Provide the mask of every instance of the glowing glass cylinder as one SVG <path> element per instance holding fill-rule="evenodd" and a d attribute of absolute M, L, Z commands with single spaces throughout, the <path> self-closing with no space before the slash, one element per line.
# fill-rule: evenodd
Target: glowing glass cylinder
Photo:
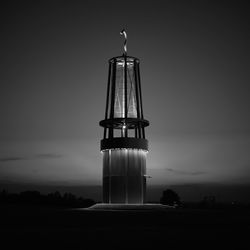
<path fill-rule="evenodd" d="M 136 204 L 140 204 L 144 203 L 145 199 L 146 187 L 146 157 L 147 151 L 140 149 L 111 149 L 103 151 L 103 203 L 115 203 Z"/>

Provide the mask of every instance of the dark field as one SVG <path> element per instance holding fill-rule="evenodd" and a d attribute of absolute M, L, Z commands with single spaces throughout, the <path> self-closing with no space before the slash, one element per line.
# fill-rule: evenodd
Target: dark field
<path fill-rule="evenodd" d="M 249 249 L 250 235 L 250 211 L 245 209 L 227 210 L 208 210 L 176 209 L 164 211 L 96 211 L 80 210 L 32 206 L 8 206 L 0 207 L 0 239 L 1 245 L 0 249 L 93 249 L 97 248 L 114 249 Z"/>

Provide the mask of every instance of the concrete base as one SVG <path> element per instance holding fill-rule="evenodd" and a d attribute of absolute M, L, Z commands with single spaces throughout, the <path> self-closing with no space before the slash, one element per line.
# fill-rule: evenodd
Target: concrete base
<path fill-rule="evenodd" d="M 148 204 L 150 203 L 144 204 L 114 204 L 102 203 L 98 203 L 86 209 L 91 210 L 110 211 L 134 211 L 157 210 L 155 211 L 173 209 L 176 207 L 172 206 L 165 205 L 159 204 Z"/>

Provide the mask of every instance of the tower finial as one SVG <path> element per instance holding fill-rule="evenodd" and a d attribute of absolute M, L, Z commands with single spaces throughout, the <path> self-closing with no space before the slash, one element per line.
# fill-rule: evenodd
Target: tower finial
<path fill-rule="evenodd" d="M 120 35 L 124 35 L 124 40 L 125 38 L 124 43 L 124 54 L 126 57 L 127 53 L 127 35 L 125 29 L 123 29 L 120 33 Z"/>

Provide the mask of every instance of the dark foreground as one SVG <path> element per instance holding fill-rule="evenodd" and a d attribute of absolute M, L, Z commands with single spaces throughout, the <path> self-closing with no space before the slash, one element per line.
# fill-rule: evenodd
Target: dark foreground
<path fill-rule="evenodd" d="M 105 247 L 105 249 L 249 249 L 250 233 L 250 211 L 244 210 L 201 210 L 179 209 L 164 211 L 144 211 L 140 212 L 132 211 L 94 211 L 41 207 L 4 206 L 0 208 L 0 249 L 100 249 Z"/>

